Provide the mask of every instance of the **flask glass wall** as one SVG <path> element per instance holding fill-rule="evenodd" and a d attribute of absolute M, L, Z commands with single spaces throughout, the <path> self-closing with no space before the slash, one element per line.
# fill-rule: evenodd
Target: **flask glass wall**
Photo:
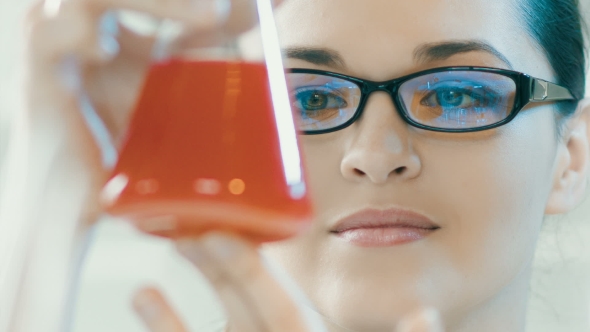
<path fill-rule="evenodd" d="M 251 1 L 258 11 L 259 26 L 248 33 L 249 38 L 239 46 L 237 39 L 215 48 L 198 48 L 190 29 L 168 22 L 163 22 L 154 50 L 154 59 L 137 102 L 111 178 L 104 187 L 102 199 L 109 213 L 129 220 L 142 230 L 157 235 L 168 237 L 194 236 L 210 230 L 228 231 L 244 235 L 256 241 L 276 240 L 295 235 L 309 224 L 312 211 L 286 85 L 270 0 Z"/>

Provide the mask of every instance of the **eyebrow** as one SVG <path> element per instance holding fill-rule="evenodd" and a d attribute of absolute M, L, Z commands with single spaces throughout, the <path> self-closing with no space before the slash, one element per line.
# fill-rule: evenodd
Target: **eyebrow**
<path fill-rule="evenodd" d="M 491 45 L 482 41 L 474 40 L 459 40 L 455 41 L 452 41 L 436 43 L 430 43 L 421 45 L 414 50 L 414 59 L 418 62 L 428 62 L 440 60 L 445 60 L 450 57 L 457 54 L 472 52 L 484 52 L 492 55 L 508 65 L 511 70 L 513 67 L 509 60 L 504 55 Z"/>
<path fill-rule="evenodd" d="M 297 59 L 305 61 L 313 64 L 318 65 L 336 68 L 345 68 L 345 63 L 343 59 L 338 52 L 330 49 L 324 48 L 300 47 L 283 48 L 283 52 L 286 57 L 292 59 Z"/>
<path fill-rule="evenodd" d="M 504 55 L 491 45 L 482 41 L 474 40 L 457 40 L 455 41 L 423 44 L 417 47 L 414 51 L 414 61 L 423 63 L 440 60 L 445 60 L 454 55 L 463 53 L 474 52 L 484 52 L 494 56 L 503 62 L 511 69 L 514 67 Z M 302 47 L 290 47 L 282 50 L 286 58 L 302 60 L 313 64 L 318 65 L 341 69 L 347 67 L 342 57 L 337 51 L 326 48 Z"/>

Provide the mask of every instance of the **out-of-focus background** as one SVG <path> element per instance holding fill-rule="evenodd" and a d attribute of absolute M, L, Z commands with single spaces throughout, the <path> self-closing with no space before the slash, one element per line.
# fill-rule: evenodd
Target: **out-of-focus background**
<path fill-rule="evenodd" d="M 145 330 L 130 308 L 130 300 L 133 292 L 143 285 L 155 285 L 163 289 L 175 307 L 182 313 L 187 324 L 194 331 L 222 331 L 224 322 L 223 313 L 214 295 L 200 274 L 176 255 L 174 249 L 169 242 L 141 235 L 120 221 L 103 219 L 93 233 L 93 240 L 82 268 L 76 302 L 72 315 L 73 332 L 97 332 L 110 331 L 141 332 Z M 531 290 L 528 331 L 547 332 L 590 331 L 590 197 L 579 209 L 569 215 L 547 220 L 539 244 L 535 265 L 535 272 Z M 21 32 L 20 24 L 23 14 L 33 0 L 0 0 L 0 171 L 7 144 L 10 120 L 17 101 L 16 68 Z"/>

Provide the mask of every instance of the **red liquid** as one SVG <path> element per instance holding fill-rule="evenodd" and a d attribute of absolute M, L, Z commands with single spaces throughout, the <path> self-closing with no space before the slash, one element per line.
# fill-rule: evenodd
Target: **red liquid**
<path fill-rule="evenodd" d="M 211 230 L 229 231 L 245 235 L 256 241 L 282 240 L 299 232 L 308 225 L 311 217 L 311 203 L 306 193 L 299 197 L 292 197 L 284 175 L 276 125 L 269 91 L 266 67 L 262 64 L 222 62 L 191 62 L 172 60 L 152 66 L 139 100 L 112 179 L 106 184 L 103 196 L 107 211 L 113 215 L 128 218 L 141 230 L 157 235 L 173 238 L 198 235 Z"/>

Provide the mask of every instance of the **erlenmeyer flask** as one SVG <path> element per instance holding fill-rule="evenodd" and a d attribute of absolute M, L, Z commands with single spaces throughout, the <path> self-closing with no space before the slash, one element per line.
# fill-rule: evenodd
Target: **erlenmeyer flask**
<path fill-rule="evenodd" d="M 102 195 L 103 203 L 110 214 L 128 219 L 140 229 L 156 235 L 174 238 L 195 235 L 211 230 L 225 230 L 245 235 L 256 241 L 278 240 L 298 233 L 310 223 L 312 211 L 301 159 L 272 11 L 271 0 L 251 0 L 258 12 L 259 26 L 248 33 L 251 38 L 239 48 L 237 38 L 223 47 L 199 48 L 190 28 L 171 22 L 161 22 L 154 50 L 154 60 L 137 103 L 112 176 L 105 186 Z"/>

